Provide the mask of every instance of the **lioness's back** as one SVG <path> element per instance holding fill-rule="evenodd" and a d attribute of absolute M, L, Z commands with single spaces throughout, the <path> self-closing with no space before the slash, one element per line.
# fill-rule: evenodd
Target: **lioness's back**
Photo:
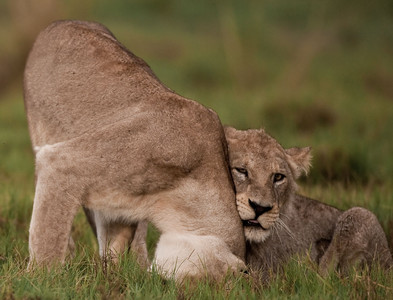
<path fill-rule="evenodd" d="M 25 73 L 25 100 L 31 137 L 34 146 L 40 146 L 44 144 L 51 144 L 78 136 L 92 129 L 109 124 L 138 113 L 153 100 L 163 96 L 167 93 L 172 94 L 169 89 L 162 85 L 145 62 L 131 53 L 114 38 L 110 31 L 100 24 L 77 21 L 60 21 L 52 24 L 42 32 L 37 39 L 27 61 Z"/>

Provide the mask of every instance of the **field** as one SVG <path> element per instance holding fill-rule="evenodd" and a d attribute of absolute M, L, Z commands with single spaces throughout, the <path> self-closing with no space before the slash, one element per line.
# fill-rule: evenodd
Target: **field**
<path fill-rule="evenodd" d="M 77 256 L 62 268 L 50 271 L 26 272 L 28 257 L 28 231 L 34 193 L 34 161 L 27 129 L 22 92 L 22 72 L 25 56 L 38 29 L 53 18 L 79 18 L 101 21 L 133 52 L 147 61 L 159 78 L 178 93 L 214 109 L 224 123 L 242 129 L 263 127 L 285 146 L 312 146 L 314 158 L 312 171 L 307 178 L 302 178 L 299 183 L 301 193 L 344 209 L 354 206 L 363 206 L 376 214 L 386 233 L 391 249 L 393 244 L 393 5 L 388 1 L 313 1 L 309 0 L 289 1 L 182 1 L 178 0 L 120 1 L 85 1 L 83 5 L 75 1 L 38 0 L 47 10 L 31 9 L 31 19 L 24 18 L 26 10 L 10 3 L 23 3 L 27 1 L 19 0 L 0 3 L 0 295 L 1 299 L 66 299 L 127 298 L 244 299 L 277 298 L 282 299 L 393 298 L 393 271 L 387 274 L 375 269 L 368 273 L 355 271 L 348 276 L 333 273 L 327 278 L 320 277 L 307 257 L 293 258 L 284 274 L 265 286 L 247 277 L 230 278 L 223 284 L 202 282 L 196 286 L 181 289 L 171 281 L 164 281 L 157 275 L 140 269 L 131 255 L 125 255 L 118 266 L 103 266 L 98 257 L 96 241 L 81 211 L 76 217 L 72 234 L 77 243 Z M 147 238 L 151 255 L 159 233 L 152 227 Z"/>

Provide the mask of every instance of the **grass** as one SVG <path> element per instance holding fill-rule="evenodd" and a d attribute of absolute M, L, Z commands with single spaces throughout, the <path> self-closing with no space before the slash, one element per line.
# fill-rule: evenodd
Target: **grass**
<path fill-rule="evenodd" d="M 175 0 L 167 1 L 112 1 L 110 6 L 103 0 L 86 2 L 81 10 L 77 9 L 76 1 L 60 2 L 68 9 L 56 11 L 56 17 L 93 19 L 105 23 L 126 46 L 149 63 L 160 79 L 177 92 L 216 110 L 223 122 L 242 129 L 264 127 L 286 147 L 311 145 L 314 153 L 313 168 L 308 178 L 302 178 L 301 193 L 344 209 L 354 206 L 364 206 L 376 214 L 386 233 L 391 247 L 393 243 L 393 107 L 393 14 L 388 1 L 381 0 L 371 5 L 366 1 L 340 1 L 318 2 L 308 0 L 294 1 L 207 1 L 187 2 Z M 294 258 L 287 267 L 285 273 L 265 285 L 243 276 L 232 278 L 221 284 L 202 282 L 193 287 L 179 288 L 171 281 L 163 281 L 156 273 L 149 274 L 138 267 L 132 256 L 124 256 L 119 265 L 103 267 L 98 257 L 96 242 L 81 211 L 77 216 L 73 228 L 73 236 L 77 243 L 77 256 L 61 268 L 51 271 L 26 272 L 28 253 L 28 230 L 34 194 L 34 165 L 23 105 L 19 74 L 16 82 L 0 93 L 0 299 L 128 298 L 149 299 L 161 298 L 210 299 L 256 299 L 265 298 L 282 299 L 393 298 L 393 273 L 385 274 L 376 269 L 368 273 L 353 272 L 347 276 L 332 274 L 327 278 L 321 278 L 308 258 Z M 1 9 L 0 49 L 6 49 L 0 60 L 13 53 L 23 53 L 11 35 L 18 32 L 8 24 L 15 24 L 18 18 Z M 148 237 L 149 251 L 153 253 L 158 234 L 152 227 Z"/>

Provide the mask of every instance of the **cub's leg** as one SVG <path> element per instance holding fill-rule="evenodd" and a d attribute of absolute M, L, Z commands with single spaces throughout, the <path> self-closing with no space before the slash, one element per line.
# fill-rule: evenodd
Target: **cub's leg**
<path fill-rule="evenodd" d="M 45 173 L 37 174 L 37 182 L 29 233 L 29 246 L 30 258 L 29 267 L 34 263 L 48 265 L 57 262 L 63 263 L 68 250 L 72 223 L 80 204 L 78 195 L 71 189 L 63 190 L 67 184 L 66 180 L 62 180 L 61 176 L 53 176 L 48 168 Z"/>
<path fill-rule="evenodd" d="M 345 272 L 357 264 L 359 264 L 371 266 L 372 262 L 378 262 L 382 267 L 386 269 L 393 266 L 392 256 L 389 250 L 385 234 L 375 215 L 366 209 L 358 207 L 354 207 L 344 212 L 338 219 L 331 243 L 321 260 L 319 266 L 320 274 L 325 275 L 332 270 L 339 269 Z"/>

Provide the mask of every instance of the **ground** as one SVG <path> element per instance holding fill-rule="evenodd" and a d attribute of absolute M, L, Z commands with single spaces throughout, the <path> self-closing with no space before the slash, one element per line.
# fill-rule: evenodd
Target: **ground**
<path fill-rule="evenodd" d="M 185 2 L 181 1 L 113 1 L 111 5 L 101 1 L 89 1 L 78 11 L 77 1 L 58 1 L 65 10 L 58 10 L 51 15 L 61 18 L 81 18 L 103 22 L 130 50 L 147 61 L 161 80 L 181 95 L 195 100 L 217 111 L 223 123 L 242 129 L 263 127 L 286 147 L 312 145 L 314 156 L 312 172 L 300 181 L 300 192 L 343 209 L 353 206 L 363 206 L 376 214 L 386 232 L 391 248 L 393 241 L 393 14 L 389 0 L 371 4 L 366 1 L 331 1 L 323 5 L 310 0 L 296 1 L 215 1 L 213 6 L 210 1 Z M 347 277 L 334 274 L 324 279 L 317 275 L 315 266 L 305 258 L 293 258 L 285 274 L 264 287 L 249 278 L 241 277 L 228 279 L 226 284 L 214 286 L 201 282 L 197 287 L 181 290 L 171 281 L 164 282 L 155 273 L 151 274 L 139 269 L 132 257 L 126 255 L 119 266 L 102 266 L 98 257 L 96 243 L 82 213 L 77 215 L 72 233 L 77 243 L 77 256 L 64 267 L 54 271 L 26 272 L 28 253 L 28 230 L 34 193 L 34 164 L 23 106 L 21 70 L 28 46 L 15 37 L 27 37 L 19 15 L 21 9 L 10 6 L 10 13 L 2 9 L 0 21 L 0 61 L 17 63 L 0 64 L 0 298 L 190 298 L 195 299 L 218 298 L 248 299 L 264 297 L 277 298 L 391 298 L 393 294 L 393 274 L 384 274 L 375 269 L 370 274 L 354 272 Z M 152 254 L 158 234 L 152 227 L 149 233 L 149 249 Z M 14 66 L 22 66 L 14 72 L 7 68 Z"/>

